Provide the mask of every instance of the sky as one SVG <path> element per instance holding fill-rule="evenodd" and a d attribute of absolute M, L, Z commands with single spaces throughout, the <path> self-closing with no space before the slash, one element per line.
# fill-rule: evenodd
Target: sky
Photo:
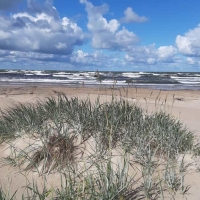
<path fill-rule="evenodd" d="M 200 72 L 200 1 L 194 0 L 116 0 L 34 0 L 0 0 L 0 69 L 53 70 L 76 70 L 89 71 L 93 70 L 106 71 L 177 71 L 181 72 L 188 71 L 193 71 Z"/>

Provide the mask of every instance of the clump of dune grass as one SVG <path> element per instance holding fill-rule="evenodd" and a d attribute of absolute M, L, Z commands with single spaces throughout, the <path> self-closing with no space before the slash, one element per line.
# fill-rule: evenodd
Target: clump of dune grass
<path fill-rule="evenodd" d="M 77 158 L 77 157 L 81 158 L 82 151 L 80 151 L 80 146 L 75 144 L 75 143 L 77 139 L 75 135 L 69 136 L 68 137 L 64 136 L 53 135 L 48 138 L 48 139 L 47 143 L 42 146 L 30 156 L 30 163 L 26 166 L 25 170 L 29 170 L 34 168 L 38 168 L 43 162 L 43 170 L 41 171 L 47 171 L 52 170 L 56 168 L 60 168 L 64 167 L 68 165 L 73 165 Z"/>
<path fill-rule="evenodd" d="M 117 199 L 121 200 L 132 199 L 149 199 L 168 198 L 167 194 L 174 198 L 179 193 L 183 196 L 188 194 L 189 186 L 185 185 L 184 178 L 186 175 L 188 165 L 184 165 L 184 161 L 180 166 L 177 163 L 177 159 L 180 154 L 192 154 L 197 156 L 200 148 L 195 139 L 194 133 L 190 131 L 178 120 L 162 111 L 158 111 L 153 113 L 148 113 L 136 104 L 123 100 L 118 101 L 113 98 L 111 102 L 105 103 L 101 103 L 99 98 L 93 103 L 89 100 L 81 100 L 77 98 L 70 98 L 60 93 L 57 98 L 53 97 L 48 98 L 44 101 L 26 105 L 20 104 L 12 108 L 2 111 L 0 118 L 0 133 L 1 141 L 7 144 L 10 149 L 10 155 L 5 158 L 6 163 L 27 171 L 35 170 L 43 174 L 58 171 L 64 175 L 66 182 L 61 188 L 54 190 L 53 195 L 56 199 Z M 53 192 L 41 193 L 35 187 L 30 187 L 34 193 L 34 198 L 37 199 L 38 195 L 42 197 Z M 22 148 L 15 143 L 16 139 L 24 139 L 28 141 L 26 147 Z M 117 165 L 112 159 L 119 157 L 123 160 L 122 165 Z M 129 175 L 129 168 L 139 177 Z M 87 151 L 86 145 L 90 147 L 91 151 Z"/>
<path fill-rule="evenodd" d="M 84 199 L 88 200 L 92 199 L 101 200 L 121 199 L 128 200 L 139 200 L 146 199 L 146 197 L 143 193 L 143 186 L 137 183 L 141 179 L 134 177 L 137 175 L 133 174 L 132 176 L 128 175 L 129 163 L 125 154 L 124 158 L 125 160 L 121 163 L 114 165 L 113 164 L 110 156 L 106 162 L 95 163 L 92 170 L 83 172 L 70 170 L 62 173 L 61 182 L 61 188 L 51 188 L 47 189 L 45 186 L 41 189 L 34 183 L 27 187 L 28 199 L 50 199 L 54 200 L 61 199 L 75 199 L 79 200 Z M 154 196 L 154 192 L 152 190 L 152 196 Z"/>
<path fill-rule="evenodd" d="M 155 148 L 159 147 L 164 153 L 173 154 L 179 153 L 191 150 L 194 146 L 194 134 L 186 129 L 181 122 L 162 111 L 154 113 L 148 114 L 135 104 L 132 104 L 125 100 L 117 101 L 113 100 L 109 103 L 100 104 L 98 100 L 93 104 L 88 100 L 84 101 L 77 98 L 68 99 L 65 95 L 59 95 L 57 99 L 52 97 L 43 102 L 38 102 L 37 104 L 25 105 L 18 105 L 14 108 L 9 109 L 3 112 L 0 119 L 0 130 L 1 138 L 6 140 L 16 138 L 25 135 L 35 136 L 48 138 L 53 136 L 51 135 L 67 135 L 71 131 L 80 136 L 83 140 L 87 140 L 90 136 L 99 134 L 99 138 L 106 147 L 110 141 L 109 137 L 112 138 L 112 146 L 114 147 L 120 142 L 127 147 L 129 143 L 132 147 L 138 145 L 137 142 L 139 141 L 137 137 L 146 138 L 151 142 L 151 146 Z"/>

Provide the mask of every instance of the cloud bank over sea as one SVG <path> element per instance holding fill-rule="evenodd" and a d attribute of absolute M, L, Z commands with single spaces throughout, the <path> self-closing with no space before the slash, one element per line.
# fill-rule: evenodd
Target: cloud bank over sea
<path fill-rule="evenodd" d="M 106 67 L 108 71 L 122 70 L 147 71 L 180 71 L 198 71 L 200 68 L 200 36 L 200 29 L 199 25 L 182 34 L 177 34 L 174 38 L 174 44 L 166 45 L 158 45 L 155 40 L 148 44 L 144 44 L 143 39 L 134 29 L 134 27 L 141 26 L 147 26 L 153 19 L 144 13 L 139 13 L 132 7 L 128 6 L 124 9 L 120 11 L 120 17 L 116 17 L 112 12 L 117 8 L 106 3 L 102 3 L 85 0 L 77 1 L 78 9 L 82 9 L 82 12 L 77 11 L 77 16 L 80 15 L 85 21 L 76 20 L 68 13 L 69 9 L 77 10 L 75 7 L 69 8 L 64 12 L 60 12 L 61 6 L 55 7 L 56 2 L 49 0 L 42 1 L 32 0 L 23 1 L 21 0 L 1 0 L 0 5 L 0 63 L 2 69 L 15 68 L 21 69 L 40 68 L 46 69 L 75 70 L 81 68 L 85 70 L 93 68 L 94 70 L 101 69 Z"/>

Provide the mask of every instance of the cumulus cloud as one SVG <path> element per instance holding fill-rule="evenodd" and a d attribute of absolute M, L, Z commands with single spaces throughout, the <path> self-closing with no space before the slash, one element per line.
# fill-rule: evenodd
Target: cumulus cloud
<path fill-rule="evenodd" d="M 151 45 L 147 46 L 140 46 L 132 48 L 131 50 L 127 52 L 124 58 L 126 62 L 127 61 L 133 63 L 140 63 L 154 65 L 152 64 L 163 63 L 171 63 L 175 62 L 175 57 L 177 53 L 177 49 L 175 47 L 171 46 L 162 46 L 157 49 L 155 46 L 156 45 Z"/>
<path fill-rule="evenodd" d="M 200 58 L 198 57 L 187 57 L 186 60 L 187 64 L 195 66 L 200 66 Z"/>
<path fill-rule="evenodd" d="M 81 50 L 77 50 L 79 51 L 74 51 L 71 57 L 70 58 L 70 63 L 71 63 L 77 66 L 88 67 L 88 69 L 94 68 L 93 69 L 93 70 L 95 69 L 108 70 L 108 67 L 111 71 L 112 69 L 114 70 L 121 69 L 121 68 L 123 64 L 123 60 L 119 58 L 119 56 L 114 53 L 115 54 L 110 54 L 108 55 L 104 52 L 100 50 L 95 51 L 92 53 L 88 53 Z"/>
<path fill-rule="evenodd" d="M 200 56 L 200 24 L 195 28 L 193 29 L 188 31 L 184 36 L 178 35 L 176 38 L 176 44 L 180 53 L 187 56 L 198 57 Z"/>
<path fill-rule="evenodd" d="M 77 24 L 73 22 L 67 17 L 60 18 L 55 8 L 53 8 L 51 3 L 47 0 L 45 6 L 42 6 L 47 10 L 43 12 L 44 8 L 40 12 L 30 13 L 26 12 L 14 14 L 9 16 L 0 16 L 0 49 L 4 50 L 25 51 L 38 52 L 48 54 L 71 54 L 73 50 L 74 46 L 83 44 L 85 40 L 85 35 L 82 30 Z M 55 10 L 54 14 L 51 13 Z"/>
<path fill-rule="evenodd" d="M 72 55 L 67 55 L 49 54 L 45 54 L 33 52 L 10 51 L 6 50 L 0 50 L 0 62 L 2 67 L 6 69 L 33 69 L 37 70 L 50 69 L 61 70 L 65 69 L 74 70 L 74 66 L 70 63 L 70 56 Z"/>
<path fill-rule="evenodd" d="M 128 7 L 124 12 L 124 17 L 120 19 L 122 20 L 119 20 L 123 23 L 143 23 L 147 21 L 148 19 L 148 18 L 144 16 L 140 16 L 136 13 L 133 11 L 131 7 Z"/>
<path fill-rule="evenodd" d="M 128 44 L 128 46 L 133 45 L 139 42 L 139 38 L 132 32 L 128 31 L 127 29 L 123 28 L 119 30 L 120 26 L 120 22 L 116 19 L 112 19 L 108 21 L 103 15 L 107 12 L 109 8 L 107 4 L 103 4 L 102 6 L 95 6 L 90 2 L 86 0 L 80 0 L 80 3 L 85 4 L 87 13 L 88 15 L 88 22 L 87 26 L 88 30 L 92 33 L 92 46 L 95 48 L 103 49 L 118 50 L 125 50 Z"/>
<path fill-rule="evenodd" d="M 103 51 L 96 51 L 92 53 L 88 53 L 81 50 L 75 51 L 70 57 L 70 63 L 71 63 L 77 66 L 92 66 L 96 68 L 100 68 L 101 70 L 105 69 L 106 70 L 110 69 L 119 70 L 123 70 L 127 69 L 129 70 L 132 68 L 136 68 L 136 66 L 141 66 L 147 70 L 151 67 L 158 67 L 154 69 L 160 70 L 161 65 L 163 68 L 166 63 L 167 65 L 165 66 L 175 66 L 179 61 L 177 55 L 177 50 L 175 47 L 171 46 L 162 46 L 158 48 L 157 49 L 155 45 L 151 45 L 147 46 L 140 46 L 134 47 L 128 51 L 126 52 L 125 56 L 123 56 L 117 53 L 107 54 Z"/>
<path fill-rule="evenodd" d="M 91 53 L 85 52 L 80 49 L 76 51 L 69 55 L 47 54 L 38 53 L 34 52 L 28 52 L 12 51 L 0 50 L 0 60 L 3 66 L 8 65 L 17 68 L 41 67 L 41 69 L 45 69 L 45 67 L 49 69 L 53 69 L 58 66 L 61 69 L 68 69 L 69 66 L 71 70 L 78 69 L 93 70 L 97 69 L 106 70 L 128 70 L 141 66 L 148 71 L 152 67 L 158 67 L 158 71 L 166 62 L 168 67 L 177 64 L 176 52 L 176 48 L 169 46 L 164 46 L 157 49 L 154 44 L 149 46 L 144 46 L 136 47 L 126 53 L 124 57 L 118 52 L 112 52 L 108 54 L 101 50 L 96 50 Z M 188 64 L 192 64 L 192 60 L 188 58 Z M 196 60 L 193 60 L 195 64 L 200 63 Z M 137 69 L 140 70 L 140 68 Z"/>
<path fill-rule="evenodd" d="M 83 52 L 82 50 L 79 50 L 75 52 L 74 53 L 70 59 L 72 62 L 81 63 L 91 63 L 90 57 L 88 53 Z"/>
<path fill-rule="evenodd" d="M 106 55 L 101 51 L 96 51 L 90 54 L 85 52 L 81 50 L 74 51 L 70 58 L 71 63 L 73 63 L 77 65 L 82 65 L 84 64 L 88 66 L 93 66 L 98 67 L 107 66 L 109 61 L 110 57 Z"/>
<path fill-rule="evenodd" d="M 93 53 L 89 53 L 85 52 L 84 51 L 79 49 L 80 50 L 74 51 L 73 50 L 73 54 L 67 55 L 45 54 L 33 52 L 26 52 L 14 51 L 0 50 L 0 61 L 6 62 L 6 61 L 18 63 L 22 63 L 26 62 L 28 65 L 30 62 L 45 63 L 49 63 L 49 64 L 53 62 L 57 64 L 62 63 L 67 63 L 71 65 L 78 66 L 91 66 L 99 68 L 103 68 L 101 67 L 104 66 L 112 67 L 112 65 L 117 66 L 113 64 L 116 62 L 120 65 L 118 58 L 116 58 L 116 55 L 108 55 L 102 51 L 94 51 Z"/>
<path fill-rule="evenodd" d="M 32 52 L 28 52 L 14 51 L 4 50 L 0 50 L 0 54 L 1 60 L 2 61 L 10 60 L 12 63 L 12 60 L 15 60 L 15 62 L 26 62 L 31 60 L 34 61 L 38 61 L 53 62 L 51 61 L 58 62 L 68 62 L 69 60 L 70 55 L 66 55 L 51 54 L 47 54 Z"/>
<path fill-rule="evenodd" d="M 133 33 L 124 28 L 123 29 L 113 34 L 111 32 L 107 31 L 103 31 L 100 33 L 98 32 L 93 34 L 92 43 L 92 44 L 94 48 L 116 50 L 124 50 L 124 51 L 130 46 L 131 46 L 139 41 L 138 37 Z"/>
<path fill-rule="evenodd" d="M 157 49 L 155 45 L 145 46 L 138 46 L 139 39 L 135 33 L 120 25 L 121 21 L 114 19 L 107 20 L 104 15 L 109 11 L 109 7 L 106 3 L 100 6 L 95 6 L 87 0 L 80 0 L 81 3 L 85 5 L 88 19 L 87 27 L 91 37 L 92 45 L 95 49 L 91 54 L 80 49 L 76 51 L 74 47 L 80 46 L 88 39 L 87 36 L 79 26 L 67 17 L 61 18 L 58 12 L 54 6 L 52 0 L 45 0 L 41 1 L 35 0 L 27 0 L 28 6 L 28 11 L 7 15 L 0 14 L 0 56 L 1 66 L 9 68 L 29 68 L 30 65 L 32 68 L 45 69 L 45 68 L 52 69 L 64 69 L 82 69 L 121 70 L 121 68 L 130 70 L 132 66 L 145 66 L 150 67 L 159 66 L 164 63 L 172 64 L 177 62 L 177 49 L 172 46 L 162 46 Z M 143 22 L 148 19 L 138 16 L 131 8 L 127 8 L 125 12 L 124 23 L 135 22 Z M 191 59 L 189 56 L 186 61 L 190 64 L 194 64 L 198 63 L 198 59 Z M 198 33 L 193 34 L 198 39 Z M 108 55 L 107 50 L 111 50 Z M 187 37 L 185 35 L 179 37 Z M 177 44 L 178 49 L 181 50 Z M 12 2 L 18 2 L 13 0 Z M 9 4 L 10 6 L 15 4 Z"/>
<path fill-rule="evenodd" d="M 172 62 L 174 61 L 174 57 L 177 53 L 177 49 L 174 47 L 170 45 L 171 46 L 162 46 L 158 48 L 157 53 L 157 59 L 160 61 L 168 62 Z"/>
<path fill-rule="evenodd" d="M 10 8 L 16 5 L 21 1 L 23 0 L 0 0 L 0 10 L 5 10 Z"/>

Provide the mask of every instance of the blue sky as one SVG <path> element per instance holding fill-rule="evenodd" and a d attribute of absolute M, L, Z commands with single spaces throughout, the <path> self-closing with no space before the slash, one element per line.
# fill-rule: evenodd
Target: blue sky
<path fill-rule="evenodd" d="M 170 0 L 166 1 L 156 0 L 86 0 L 9 0 L 0 0 L 0 69 L 31 69 L 42 70 L 46 69 L 65 70 L 79 70 L 128 71 L 200 71 L 200 11 L 199 13 L 200 2 L 196 0 Z"/>

